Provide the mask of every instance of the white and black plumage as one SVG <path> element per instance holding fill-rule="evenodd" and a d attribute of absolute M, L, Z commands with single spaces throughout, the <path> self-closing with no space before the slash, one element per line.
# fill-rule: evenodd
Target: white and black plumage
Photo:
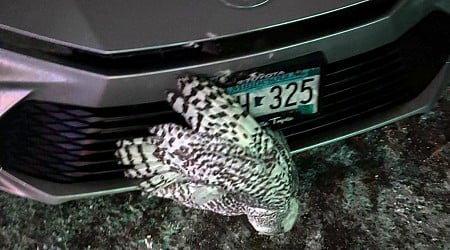
<path fill-rule="evenodd" d="M 294 166 L 286 142 L 281 134 L 261 127 L 236 101 L 223 90 L 207 80 L 203 80 L 195 76 L 186 76 L 178 79 L 178 90 L 168 92 L 167 100 L 174 110 L 184 116 L 191 129 L 175 124 L 162 124 L 151 127 L 149 137 L 118 141 L 119 148 L 116 153 L 121 164 L 134 166 L 125 173 L 126 177 L 143 179 L 140 186 L 147 195 L 171 199 L 189 207 L 208 210 L 228 216 L 246 214 L 253 227 L 261 233 L 270 235 L 282 233 L 291 229 L 297 217 L 298 203 L 296 199 L 297 181 Z"/>

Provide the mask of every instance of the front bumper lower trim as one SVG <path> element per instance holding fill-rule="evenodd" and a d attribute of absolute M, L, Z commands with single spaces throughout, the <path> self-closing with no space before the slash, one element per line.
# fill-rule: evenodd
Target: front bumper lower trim
<path fill-rule="evenodd" d="M 138 181 L 123 178 L 103 181 L 99 181 L 65 184 L 52 182 L 36 178 L 13 171 L 2 169 L 0 166 L 0 190 L 19 196 L 28 198 L 49 204 L 58 204 L 83 198 L 113 194 L 138 190 Z M 405 103 L 392 108 L 381 114 L 375 114 L 365 119 L 346 126 L 345 129 L 339 128 L 320 134 L 320 133 L 303 145 L 299 144 L 296 150 L 291 153 L 295 154 L 316 147 L 324 145 L 357 135 L 386 125 L 411 116 L 427 112 L 434 106 L 450 82 L 450 57 L 433 80 L 423 92 L 415 98 Z M 336 137 L 337 131 L 339 131 L 340 136 Z"/>

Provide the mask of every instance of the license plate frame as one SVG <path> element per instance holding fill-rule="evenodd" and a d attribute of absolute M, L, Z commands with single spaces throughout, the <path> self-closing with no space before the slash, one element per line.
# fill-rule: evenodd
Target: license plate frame
<path fill-rule="evenodd" d="M 326 67 L 326 60 L 322 52 L 317 52 L 308 55 L 281 62 L 241 71 L 234 73 L 229 77 L 227 82 L 221 85 L 229 95 L 238 96 L 243 93 L 251 95 L 249 99 L 253 102 L 248 105 L 243 105 L 255 118 L 262 126 L 267 126 L 278 129 L 286 127 L 296 122 L 311 118 L 320 115 L 321 109 L 321 88 L 323 84 Z M 313 76 L 315 77 L 315 86 L 312 86 L 312 99 L 313 105 L 300 105 L 294 108 L 291 106 L 286 109 L 276 109 L 273 113 L 262 111 L 254 112 L 250 106 L 256 103 L 258 98 L 264 100 L 266 97 L 260 93 L 274 86 L 278 89 L 283 87 L 286 88 L 290 83 L 291 91 L 294 87 L 293 82 L 297 83 L 296 89 L 301 88 L 298 84 L 302 84 L 300 81 L 307 79 Z M 237 101 L 243 104 L 242 99 L 236 97 Z M 271 103 L 266 103 L 263 105 L 268 105 Z M 290 103 L 292 104 L 292 97 Z"/>

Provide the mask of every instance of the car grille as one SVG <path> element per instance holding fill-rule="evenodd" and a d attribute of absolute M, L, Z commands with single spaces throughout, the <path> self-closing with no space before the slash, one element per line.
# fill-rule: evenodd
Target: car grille
<path fill-rule="evenodd" d="M 0 123 L 1 161 L 3 166 L 36 176 L 60 182 L 71 182 L 115 177 L 121 176 L 124 168 L 118 164 L 113 154 L 116 148 L 116 141 L 123 138 L 148 135 L 147 128 L 153 124 L 168 122 L 183 123 L 181 116 L 174 113 L 166 103 L 157 103 L 107 108 L 89 108 L 34 101 L 25 101 L 10 111 Z M 433 78 L 444 63 L 449 53 L 450 36 L 442 22 L 448 22 L 448 16 L 437 13 L 431 15 L 397 41 L 369 52 L 327 65 L 321 87 L 320 115 L 305 120 L 283 129 L 288 138 L 295 138 L 300 134 L 305 138 L 320 130 L 328 129 L 332 126 L 356 119 L 363 119 L 365 115 L 380 111 L 411 99 L 419 94 Z M 433 25 L 437 22 L 442 25 Z"/>

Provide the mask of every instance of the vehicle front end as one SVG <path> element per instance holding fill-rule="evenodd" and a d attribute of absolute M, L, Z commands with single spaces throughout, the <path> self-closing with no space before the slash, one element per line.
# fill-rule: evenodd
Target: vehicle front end
<path fill-rule="evenodd" d="M 136 182 L 123 177 L 124 166 L 118 165 L 114 154 L 118 139 L 148 135 L 149 126 L 160 123 L 173 122 L 183 124 L 183 120 L 164 102 L 166 89 L 175 87 L 175 77 L 188 73 L 203 75 L 219 81 L 225 76 L 229 93 L 258 99 L 257 103 L 242 103 L 254 107 L 260 122 L 284 132 L 293 154 L 368 131 L 410 116 L 429 111 L 450 81 L 450 2 L 445 0 L 374 0 L 370 1 L 290 0 L 268 1 L 254 8 L 235 8 L 220 1 L 197 1 L 181 4 L 174 0 L 124 2 L 119 0 L 101 1 L 36 1 L 32 3 L 20 0 L 13 4 L 1 3 L 0 14 L 0 190 L 51 204 L 87 197 L 137 190 Z M 274 110 L 256 109 L 263 97 L 251 84 L 269 78 L 267 92 L 278 90 L 272 86 L 282 86 L 281 78 L 300 83 L 291 88 L 306 90 L 297 98 L 301 105 L 289 109 L 291 92 L 284 95 L 283 108 L 273 101 L 269 106 Z M 302 84 L 308 77 L 316 79 L 307 86 Z M 238 84 L 249 84 L 243 93 Z"/>

